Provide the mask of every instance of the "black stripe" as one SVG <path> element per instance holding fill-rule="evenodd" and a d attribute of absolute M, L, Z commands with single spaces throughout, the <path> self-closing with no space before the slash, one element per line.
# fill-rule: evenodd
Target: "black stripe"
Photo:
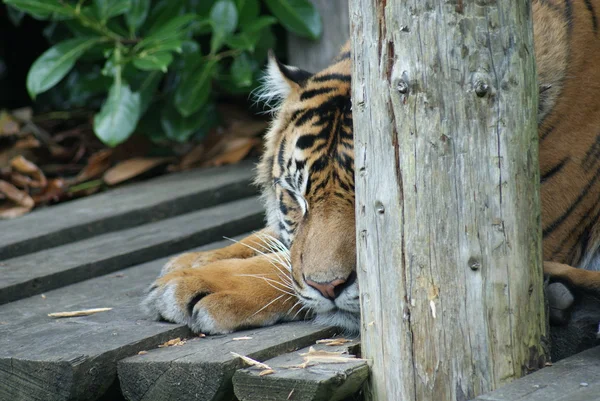
<path fill-rule="evenodd" d="M 279 149 L 278 154 L 278 159 L 277 157 L 278 164 L 282 171 L 285 169 L 285 160 L 284 155 L 286 142 L 286 138 L 285 135 L 282 139 Z"/>
<path fill-rule="evenodd" d="M 600 135 L 597 135 L 594 143 L 590 147 L 587 152 L 583 160 L 582 165 L 585 169 L 589 169 L 593 167 L 597 162 L 600 155 Z"/>
<path fill-rule="evenodd" d="M 565 0 L 565 17 L 567 21 L 569 34 L 571 33 L 573 26 L 573 17 L 572 0 Z"/>
<path fill-rule="evenodd" d="M 321 88 L 304 91 L 301 95 L 300 97 L 300 101 L 309 99 L 319 95 L 329 93 L 334 91 L 338 89 L 339 88 L 333 87 L 321 87 Z"/>
<path fill-rule="evenodd" d="M 296 147 L 302 150 L 308 149 L 309 148 L 313 146 L 316 139 L 317 139 L 317 135 L 309 134 L 307 134 L 302 136 L 298 139 L 296 143 Z"/>
<path fill-rule="evenodd" d="M 600 176 L 600 169 L 598 169 L 590 181 L 579 195 L 576 200 L 572 203 L 565 213 L 552 223 L 543 230 L 543 237 L 545 237 L 551 233 L 559 226 L 563 223 L 579 204 L 587 194 L 591 188 L 593 186 Z"/>
<path fill-rule="evenodd" d="M 599 33 L 598 32 L 598 23 L 594 8 L 591 2 L 591 0 L 585 0 L 585 4 L 587 9 L 590 13 L 591 15 L 592 23 L 595 34 Z"/>
<path fill-rule="evenodd" d="M 555 127 L 554 125 L 553 125 L 548 128 L 547 128 L 545 132 L 543 132 L 540 136 L 540 141 L 542 141 L 547 137 L 554 131 Z"/>
<path fill-rule="evenodd" d="M 541 180 L 540 180 L 542 183 L 550 178 L 556 174 L 560 171 L 561 171 L 565 164 L 569 159 L 570 158 L 565 158 L 556 165 L 550 169 L 550 170 L 545 173 L 541 175 Z"/>
<path fill-rule="evenodd" d="M 318 75 L 317 75 L 313 77 L 311 81 L 314 82 L 324 82 L 328 81 L 335 80 L 346 82 L 351 82 L 351 75 L 347 74 L 333 73 L 328 74 Z"/>

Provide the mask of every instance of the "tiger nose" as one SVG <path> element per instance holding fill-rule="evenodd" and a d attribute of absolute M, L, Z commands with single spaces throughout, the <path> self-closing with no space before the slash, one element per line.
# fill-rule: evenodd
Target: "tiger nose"
<path fill-rule="evenodd" d="M 349 277 L 345 279 L 341 278 L 336 279 L 329 282 L 322 283 L 313 281 L 309 279 L 305 279 L 306 283 L 320 292 L 326 299 L 334 300 L 343 290 L 345 288 L 352 284 L 355 280 L 355 273 L 353 272 Z"/>

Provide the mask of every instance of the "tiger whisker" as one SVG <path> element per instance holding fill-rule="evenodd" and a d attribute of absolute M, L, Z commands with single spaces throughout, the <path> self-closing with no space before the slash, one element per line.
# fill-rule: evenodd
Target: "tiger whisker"
<path fill-rule="evenodd" d="M 249 317 L 252 317 L 259 313 L 266 308 L 284 296 L 286 295 L 284 294 L 282 294 L 274 299 L 257 311 L 252 315 Z"/>

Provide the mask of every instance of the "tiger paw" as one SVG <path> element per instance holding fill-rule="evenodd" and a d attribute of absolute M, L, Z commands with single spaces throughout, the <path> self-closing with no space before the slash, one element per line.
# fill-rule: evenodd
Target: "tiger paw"
<path fill-rule="evenodd" d="M 170 259 L 163 267 L 159 276 L 163 276 L 171 272 L 187 268 L 196 268 L 204 266 L 222 259 L 224 258 L 218 250 L 211 250 L 213 251 L 197 252 L 190 252 L 179 255 Z"/>
<path fill-rule="evenodd" d="M 165 320 L 176 323 L 188 325 L 195 333 L 218 334 L 229 333 L 243 328 L 265 326 L 284 320 L 291 320 L 297 317 L 295 313 L 299 309 L 296 298 L 288 288 L 284 278 L 273 272 L 272 267 L 266 266 L 258 257 L 244 260 L 236 259 L 221 260 L 199 268 L 184 268 L 167 273 L 158 278 L 151 287 L 142 305 L 147 314 L 156 320 Z"/>

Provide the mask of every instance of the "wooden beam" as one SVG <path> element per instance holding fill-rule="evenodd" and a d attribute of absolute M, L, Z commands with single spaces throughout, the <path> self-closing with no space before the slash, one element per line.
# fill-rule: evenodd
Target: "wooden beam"
<path fill-rule="evenodd" d="M 307 354 L 311 350 L 339 353 L 341 358 L 348 353 L 353 354 L 357 343 L 351 343 L 337 346 L 315 345 L 265 361 L 275 372 L 269 375 L 261 375 L 262 371 L 254 368 L 248 368 L 237 371 L 234 376 L 233 381 L 236 396 L 241 401 L 291 400 L 300 401 L 327 401 L 344 400 L 358 392 L 369 375 L 369 367 L 365 360 L 348 358 L 347 362 L 329 363 L 316 361 L 304 367 L 305 358 L 300 354 Z"/>
<path fill-rule="evenodd" d="M 0 260 L 11 258 L 114 231 L 135 226 L 216 205 L 225 202 L 256 194 L 257 189 L 249 185 L 253 177 L 252 162 L 244 162 L 240 165 L 197 170 L 163 176 L 150 181 L 129 185 L 96 195 L 38 210 L 18 219 L 0 221 Z"/>
<path fill-rule="evenodd" d="M 329 65 L 334 57 L 338 54 L 342 46 L 349 39 L 349 25 L 348 0 L 312 0 L 312 2 L 319 12 L 323 22 L 323 32 L 322 36 L 319 40 L 315 41 L 299 37 L 293 34 L 288 34 L 288 54 L 289 64 L 306 70 L 312 72 L 317 72 Z"/>
<path fill-rule="evenodd" d="M 230 237 L 261 228 L 264 220 L 264 210 L 261 203 L 255 198 L 236 201 L 132 228 L 102 235 L 27 255 L 2 261 L 0 269 L 2 277 L 0 281 L 0 305 L 88 279 L 113 272 L 130 266 L 166 256 L 208 243 L 224 236 Z"/>
<path fill-rule="evenodd" d="M 256 360 L 263 361 L 314 343 L 316 340 L 335 334 L 335 329 L 316 326 L 308 322 L 298 322 L 259 329 L 247 330 L 225 335 L 192 339 L 183 346 L 151 350 L 147 354 L 130 357 L 120 362 L 118 366 L 118 372 L 121 388 L 125 397 L 131 401 L 148 401 L 155 400 L 186 401 L 190 400 L 205 401 L 230 400 L 234 397 L 231 379 L 236 370 L 244 366 L 239 357 L 233 356 L 231 352 L 250 357 Z"/>
<path fill-rule="evenodd" d="M 537 128 L 537 92 L 530 1 L 457 1 L 437 0 L 406 2 L 399 0 L 352 0 L 350 9 L 353 44 L 353 104 L 356 186 L 358 274 L 361 292 L 363 356 L 373 360 L 368 400 L 466 400 L 498 387 L 544 365 L 547 358 L 543 341 L 547 338 L 542 279 Z"/>

